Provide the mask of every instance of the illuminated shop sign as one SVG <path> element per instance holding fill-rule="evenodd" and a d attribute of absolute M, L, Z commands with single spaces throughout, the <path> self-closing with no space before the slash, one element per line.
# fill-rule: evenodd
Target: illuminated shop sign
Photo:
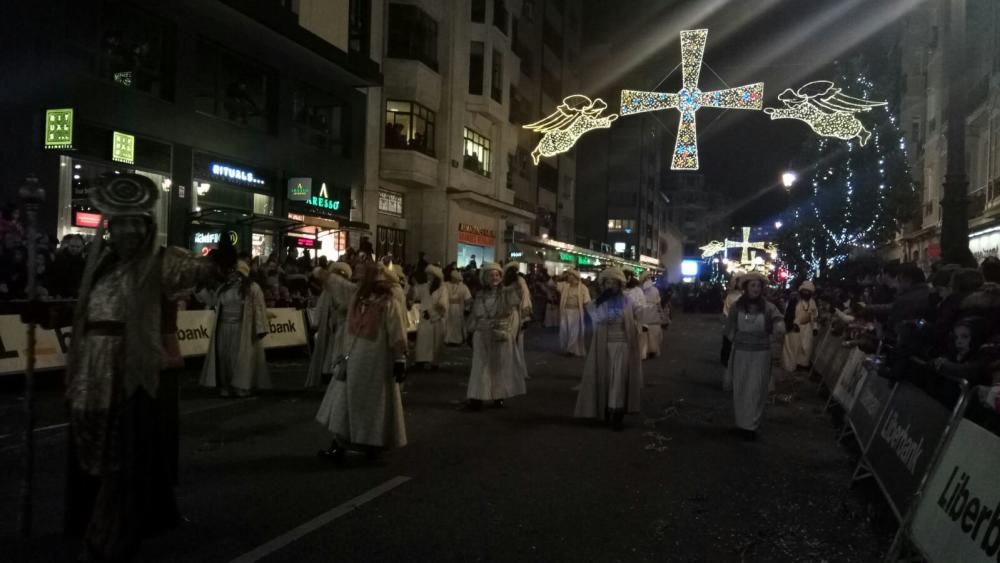
<path fill-rule="evenodd" d="M 221 233 L 217 232 L 196 232 L 194 235 L 194 244 L 210 244 L 214 245 L 219 243 L 221 239 Z M 233 246 L 236 246 L 239 240 L 238 234 L 234 231 L 228 231 L 229 238 Z"/>
<path fill-rule="evenodd" d="M 135 136 L 116 131 L 113 131 L 112 154 L 112 160 L 127 164 L 134 164 L 135 152 Z"/>
<path fill-rule="evenodd" d="M 343 205 L 341 199 L 333 199 L 329 197 L 327 186 L 325 182 L 322 183 L 318 194 L 309 198 L 306 204 L 312 207 L 333 211 L 338 211 L 342 209 Z"/>
<path fill-rule="evenodd" d="M 73 131 L 74 111 L 71 107 L 62 109 L 50 109 L 46 111 L 45 122 L 45 139 L 44 144 L 45 148 L 72 148 L 73 138 Z"/>
<path fill-rule="evenodd" d="M 288 181 L 288 187 L 287 196 L 289 201 L 308 202 L 312 196 L 312 178 L 302 177 L 297 178 L 290 178 Z"/>
<path fill-rule="evenodd" d="M 212 162 L 209 167 L 209 171 L 211 176 L 223 179 L 229 182 L 251 185 L 266 185 L 266 181 L 262 178 L 256 175 L 252 171 L 224 163 Z"/>
<path fill-rule="evenodd" d="M 288 243 L 292 246 L 299 248 L 312 249 L 322 249 L 322 242 L 311 238 L 291 236 L 292 237 L 288 237 Z"/>
<path fill-rule="evenodd" d="M 495 231 L 490 229 L 468 224 L 460 223 L 458 226 L 458 241 L 462 243 L 480 246 L 494 246 L 496 239 Z"/>
<path fill-rule="evenodd" d="M 97 228 L 101 222 L 101 214 L 88 212 L 76 211 L 73 214 L 73 225 L 77 227 L 92 228 Z"/>

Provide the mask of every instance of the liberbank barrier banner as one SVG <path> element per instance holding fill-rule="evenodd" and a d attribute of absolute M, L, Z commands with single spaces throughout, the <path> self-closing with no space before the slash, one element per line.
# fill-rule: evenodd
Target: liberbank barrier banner
<path fill-rule="evenodd" d="M 851 410 L 868 374 L 868 370 L 862 367 L 867 357 L 859 348 L 852 348 L 832 390 L 832 395 L 843 407 L 846 413 Z"/>
<path fill-rule="evenodd" d="M 922 478 L 929 469 L 938 446 L 947 429 L 953 413 L 914 385 L 900 381 L 892 395 L 865 455 L 874 475 L 883 489 L 898 517 L 902 518 L 907 512 L 919 487 Z"/>
<path fill-rule="evenodd" d="M 876 372 L 877 368 L 866 363 L 858 371 L 863 373 L 856 378 L 860 380 L 860 390 L 847 414 L 847 420 L 852 429 L 859 444 L 863 449 L 867 448 L 870 441 L 873 437 L 885 405 L 890 401 L 892 393 L 892 386 L 887 378 L 878 376 Z"/>
<path fill-rule="evenodd" d="M 27 326 L 22 323 L 18 315 L 0 315 L 0 375 L 23 374 L 27 364 Z M 178 330 L 177 335 L 181 352 L 184 357 L 196 357 L 206 355 L 215 324 L 215 314 L 212 310 L 178 311 Z M 268 309 L 269 319 L 269 334 L 264 340 L 264 349 L 271 349 L 306 346 L 308 341 L 304 312 L 293 308 Z M 67 326 L 59 331 L 36 328 L 36 370 L 60 369 L 65 367 L 66 360 L 65 356 L 69 348 L 71 329 Z"/>
<path fill-rule="evenodd" d="M 933 473 L 929 478 L 913 519 L 910 538 L 931 563 L 959 562 L 968 563 L 1000 561 L 1000 481 L 997 477 L 997 471 L 1000 466 L 1000 438 L 974 423 L 963 419 L 958 424 L 956 431 Z"/>
<path fill-rule="evenodd" d="M 843 370 L 852 351 L 852 348 L 846 348 L 841 345 L 842 339 L 836 338 L 837 347 L 832 354 L 831 360 L 825 370 L 820 373 L 823 382 L 827 389 L 832 393 L 835 388 Z"/>

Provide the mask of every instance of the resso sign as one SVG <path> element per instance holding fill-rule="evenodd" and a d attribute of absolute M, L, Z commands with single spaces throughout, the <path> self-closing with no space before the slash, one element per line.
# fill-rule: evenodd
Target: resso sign
<path fill-rule="evenodd" d="M 197 357 L 207 355 L 209 343 L 215 327 L 215 312 L 210 310 L 195 311 L 179 311 L 177 336 L 181 353 L 185 357 Z M 0 375 L 6 375 L 23 373 L 27 365 L 27 329 L 18 315 L 1 315 L 0 320 Z M 268 309 L 269 319 L 269 334 L 263 341 L 265 349 L 306 346 L 308 341 L 303 311 L 292 308 Z M 59 331 L 36 329 L 36 370 L 60 369 L 65 367 L 72 329 L 66 327 Z"/>
<path fill-rule="evenodd" d="M 951 441 L 934 472 L 930 477 L 913 520 L 911 538 L 931 563 L 959 561 L 964 563 L 995 562 L 1000 558 L 1000 482 L 997 478 L 997 469 L 1000 465 L 1000 438 L 969 420 L 961 420 Z"/>

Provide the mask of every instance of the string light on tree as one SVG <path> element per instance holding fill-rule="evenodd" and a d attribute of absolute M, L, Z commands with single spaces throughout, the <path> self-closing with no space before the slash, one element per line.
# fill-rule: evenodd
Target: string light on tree
<path fill-rule="evenodd" d="M 621 94 L 621 114 L 626 115 L 670 109 L 677 109 L 680 113 L 677 136 L 671 164 L 671 170 L 697 170 L 699 166 L 697 139 L 696 114 L 701 107 L 761 110 L 764 84 L 758 83 L 718 91 L 702 92 L 698 86 L 708 29 L 681 31 L 682 89 L 676 93 L 669 93 L 623 90 Z"/>
<path fill-rule="evenodd" d="M 538 165 L 541 157 L 552 157 L 570 150 L 582 135 L 591 130 L 599 128 L 610 128 L 612 122 L 619 118 L 616 113 L 601 118 L 601 114 L 607 109 L 607 104 L 599 98 L 592 100 L 584 95 L 572 95 L 565 98 L 555 112 L 537 122 L 522 126 L 526 129 L 543 133 L 543 137 L 531 154 L 534 164 Z"/>

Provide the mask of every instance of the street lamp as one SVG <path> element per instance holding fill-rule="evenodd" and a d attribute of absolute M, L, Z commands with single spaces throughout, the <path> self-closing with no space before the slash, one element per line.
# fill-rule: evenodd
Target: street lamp
<path fill-rule="evenodd" d="M 780 221 L 776 221 L 774 224 L 775 229 L 780 229 L 783 227 L 783 223 Z"/>
<path fill-rule="evenodd" d="M 798 178 L 796 174 L 793 172 L 788 171 L 783 173 L 781 177 L 782 179 L 782 183 L 786 189 L 790 189 L 794 185 Z"/>

